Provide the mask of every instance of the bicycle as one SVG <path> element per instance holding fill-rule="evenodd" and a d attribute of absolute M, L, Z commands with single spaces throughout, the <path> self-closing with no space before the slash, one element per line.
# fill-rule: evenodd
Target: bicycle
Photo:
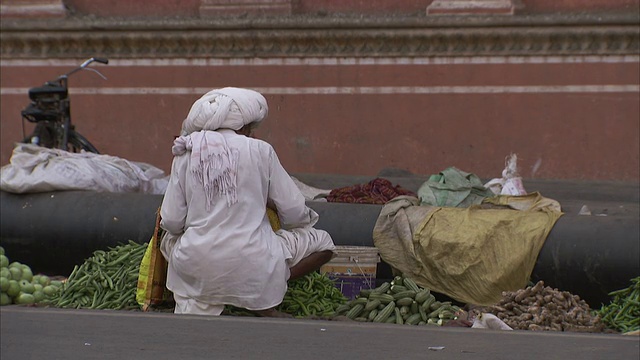
<path fill-rule="evenodd" d="M 70 102 L 68 87 L 68 78 L 77 72 L 83 70 L 91 70 L 106 80 L 105 76 L 95 69 L 87 67 L 94 62 L 108 64 L 108 59 L 93 57 L 85 61 L 81 65 L 65 74 L 61 75 L 54 80 L 46 82 L 43 86 L 30 88 L 28 93 L 31 103 L 21 112 L 22 118 L 23 143 L 29 143 L 48 148 L 54 148 L 76 153 L 86 151 L 99 154 L 98 149 L 83 136 L 75 130 L 75 126 L 71 123 Z M 24 119 L 36 124 L 32 133 L 25 137 Z"/>

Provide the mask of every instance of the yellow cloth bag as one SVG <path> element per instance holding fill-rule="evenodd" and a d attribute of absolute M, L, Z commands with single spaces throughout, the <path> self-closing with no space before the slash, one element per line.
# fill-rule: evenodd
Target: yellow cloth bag
<path fill-rule="evenodd" d="M 146 312 L 151 305 L 157 305 L 169 299 L 168 292 L 165 286 L 166 280 L 167 263 L 160 251 L 160 239 L 163 232 L 160 226 L 160 209 L 157 209 L 156 222 L 153 235 L 148 245 L 144 255 L 141 261 L 136 292 L 136 301 L 142 308 Z"/>

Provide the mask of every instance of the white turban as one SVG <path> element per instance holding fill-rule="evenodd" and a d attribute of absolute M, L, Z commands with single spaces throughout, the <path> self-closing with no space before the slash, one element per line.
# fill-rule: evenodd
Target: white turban
<path fill-rule="evenodd" d="M 224 87 L 226 88 L 216 89 L 210 91 L 194 102 L 182 126 L 182 135 L 190 134 L 196 131 L 206 130 L 210 130 L 214 131 L 222 128 L 237 130 L 250 123 L 259 123 L 268 115 L 268 108 L 266 100 L 260 93 L 253 90 L 233 87 Z"/>

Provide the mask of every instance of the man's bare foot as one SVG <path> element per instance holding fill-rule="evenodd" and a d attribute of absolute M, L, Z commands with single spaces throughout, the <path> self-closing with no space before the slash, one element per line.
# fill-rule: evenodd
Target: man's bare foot
<path fill-rule="evenodd" d="M 293 318 L 293 315 L 278 311 L 273 308 L 270 309 L 253 311 L 259 316 L 262 317 L 287 318 Z"/>

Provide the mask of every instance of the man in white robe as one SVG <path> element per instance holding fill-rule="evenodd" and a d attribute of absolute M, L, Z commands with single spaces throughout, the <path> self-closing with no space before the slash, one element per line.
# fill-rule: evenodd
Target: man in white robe
<path fill-rule="evenodd" d="M 172 150 L 174 156 L 169 183 L 161 207 L 161 226 L 166 232 L 160 249 L 168 262 L 167 287 L 173 292 L 176 303 L 175 313 L 219 315 L 227 304 L 250 310 L 261 316 L 287 316 L 274 310 L 282 301 L 287 289 L 287 281 L 298 278 L 318 269 L 332 258 L 335 248 L 329 233 L 313 228 L 318 219 L 318 214 L 306 206 L 304 196 L 280 163 L 271 144 L 251 137 L 253 129 L 268 115 L 267 99 L 254 90 L 235 88 L 223 88 L 211 91 L 195 102 L 183 123 L 181 136 L 175 140 Z M 277 211 L 282 229 L 273 231 L 266 212 L 267 205 Z"/>

